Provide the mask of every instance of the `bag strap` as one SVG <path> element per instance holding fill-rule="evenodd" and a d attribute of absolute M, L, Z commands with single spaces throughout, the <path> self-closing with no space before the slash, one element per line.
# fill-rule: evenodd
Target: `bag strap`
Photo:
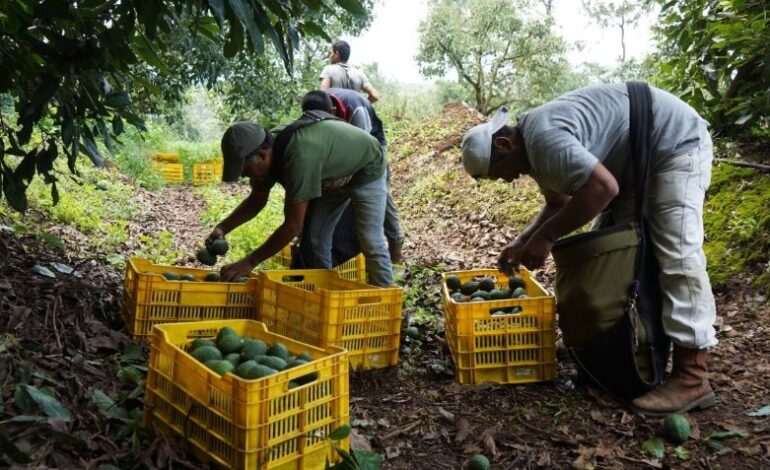
<path fill-rule="evenodd" d="M 626 82 L 629 99 L 629 134 L 633 158 L 635 189 L 635 220 L 643 227 L 647 199 L 645 196 L 648 186 L 650 163 L 650 146 L 652 123 L 652 97 L 650 88 L 645 82 Z"/>
<path fill-rule="evenodd" d="M 316 110 L 310 110 L 303 113 L 301 117 L 289 124 L 277 134 L 273 147 L 272 159 L 270 171 L 270 177 L 276 181 L 281 181 L 283 171 L 285 152 L 291 139 L 298 130 L 318 122 L 331 119 L 336 120 L 340 119 L 324 111 Z"/>

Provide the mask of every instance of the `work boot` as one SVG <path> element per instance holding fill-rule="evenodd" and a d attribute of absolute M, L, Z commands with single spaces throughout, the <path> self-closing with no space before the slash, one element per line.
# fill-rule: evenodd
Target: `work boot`
<path fill-rule="evenodd" d="M 387 241 L 391 260 L 392 264 L 402 264 L 403 262 L 402 252 L 403 238 L 400 240 L 395 240 L 388 238 Z"/>
<path fill-rule="evenodd" d="M 644 414 L 654 416 L 664 416 L 674 413 L 681 413 L 697 408 L 704 409 L 714 405 L 716 401 L 715 395 L 708 381 L 707 360 L 706 350 L 689 349 L 674 344 L 672 373 L 665 384 L 634 400 L 633 405 L 638 411 Z"/>

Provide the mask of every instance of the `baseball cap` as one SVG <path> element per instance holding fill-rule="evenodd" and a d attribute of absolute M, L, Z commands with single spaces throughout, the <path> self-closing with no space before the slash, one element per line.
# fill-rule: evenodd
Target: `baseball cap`
<path fill-rule="evenodd" d="M 260 125 L 252 122 L 241 121 L 233 124 L 225 131 L 221 141 L 221 148 L 224 162 L 223 167 L 222 181 L 227 182 L 237 181 L 242 175 L 245 158 L 259 147 L 265 141 L 266 133 Z"/>
<path fill-rule="evenodd" d="M 492 135 L 509 122 L 509 113 L 507 107 L 504 106 L 499 108 L 488 122 L 473 127 L 466 132 L 461 143 L 463 163 L 465 169 L 472 177 L 477 178 L 487 176 L 489 171 L 491 155 L 492 141 Z"/>

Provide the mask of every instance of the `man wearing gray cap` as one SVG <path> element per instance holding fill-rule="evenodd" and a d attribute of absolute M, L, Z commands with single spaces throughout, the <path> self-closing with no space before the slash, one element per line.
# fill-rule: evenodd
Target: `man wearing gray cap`
<path fill-rule="evenodd" d="M 379 142 L 366 132 L 330 116 L 314 116 L 315 122 L 296 129 L 290 134 L 279 135 L 275 137 L 255 123 L 239 122 L 229 127 L 223 136 L 221 144 L 224 161 L 223 182 L 233 182 L 244 176 L 250 179 L 251 191 L 248 197 L 227 217 L 216 226 L 208 241 L 221 237 L 256 216 L 266 206 L 272 186 L 277 182 L 285 188 L 284 221 L 263 244 L 242 260 L 222 268 L 222 280 L 231 280 L 247 274 L 257 265 L 282 249 L 300 233 L 309 201 L 315 199 L 310 234 L 313 240 L 315 265 L 331 269 L 331 239 L 334 227 L 348 203 L 352 204 L 356 217 L 356 233 L 365 256 L 369 283 L 387 288 L 393 284 L 391 263 L 384 237 L 383 228 L 387 190 L 385 178 L 385 160 Z"/>
<path fill-rule="evenodd" d="M 504 249 L 499 258 L 500 266 L 509 271 L 522 264 L 531 269 L 541 267 L 557 239 L 579 228 L 600 215 L 604 225 L 634 221 L 633 167 L 629 135 L 629 100 L 626 85 L 585 86 L 521 115 L 516 126 L 507 125 L 509 117 L 506 108 L 499 109 L 489 122 L 470 129 L 462 139 L 463 166 L 473 178 L 501 179 L 511 182 L 523 174 L 529 175 L 538 183 L 545 200 L 544 206 L 529 226 Z M 712 145 L 706 123 L 691 107 L 667 92 L 651 87 L 652 96 L 651 165 L 649 182 L 647 219 L 654 253 L 660 267 L 659 279 L 663 297 L 662 319 L 665 331 L 674 344 L 673 369 L 667 383 L 632 402 L 639 411 L 655 414 L 677 412 L 711 406 L 716 400 L 708 381 L 706 348 L 717 344 L 713 325 L 716 311 L 703 251 L 703 204 L 711 173 Z"/>

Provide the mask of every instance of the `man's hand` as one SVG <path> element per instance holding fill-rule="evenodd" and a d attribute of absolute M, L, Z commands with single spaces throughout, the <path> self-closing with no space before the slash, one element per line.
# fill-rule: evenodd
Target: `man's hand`
<path fill-rule="evenodd" d="M 514 241 L 507 245 L 498 257 L 498 269 L 510 277 L 512 275 L 514 270 L 518 270 L 519 266 L 521 263 L 521 254 L 528 239 L 522 235 L 518 235 Z"/>
<path fill-rule="evenodd" d="M 221 226 L 216 226 L 209 236 L 207 237 L 205 241 L 205 245 L 207 249 L 210 249 L 211 243 L 217 239 L 224 238 L 225 235 L 223 230 L 219 227 Z"/>
<path fill-rule="evenodd" d="M 232 282 L 241 277 L 247 276 L 253 269 L 255 266 L 247 257 L 234 263 L 223 266 L 220 272 L 222 282 Z"/>
<path fill-rule="evenodd" d="M 520 254 L 520 262 L 529 269 L 532 270 L 542 267 L 547 257 L 550 253 L 554 243 L 538 232 L 536 232 L 527 242 Z"/>

